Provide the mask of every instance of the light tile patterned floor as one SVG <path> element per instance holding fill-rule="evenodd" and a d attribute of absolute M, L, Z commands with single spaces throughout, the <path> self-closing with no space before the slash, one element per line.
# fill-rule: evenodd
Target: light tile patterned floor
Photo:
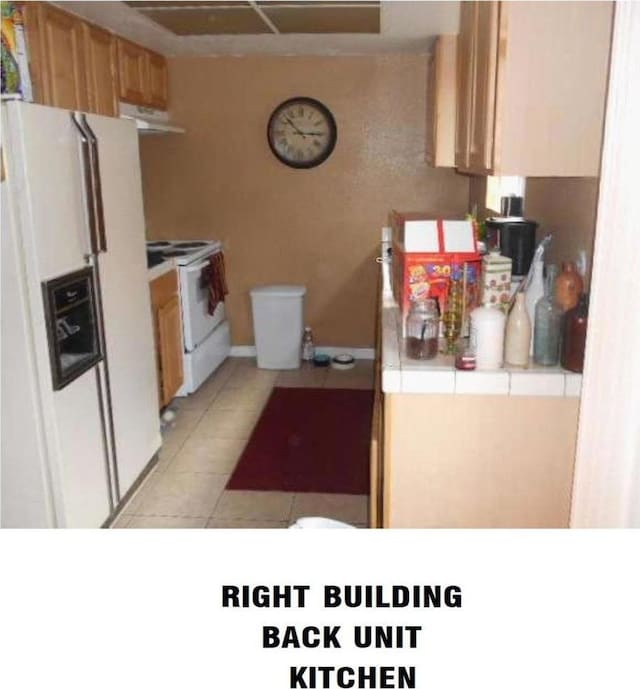
<path fill-rule="evenodd" d="M 123 510 L 113 528 L 285 528 L 302 516 L 322 516 L 345 521 L 360 527 L 366 527 L 368 498 L 364 496 L 256 491 L 226 491 L 225 487 L 274 385 L 290 387 L 331 387 L 371 389 L 373 381 L 373 361 L 358 361 L 354 369 L 347 371 L 306 367 L 292 371 L 269 371 L 257 369 L 255 359 L 233 358 L 227 360 L 196 393 L 186 398 L 178 398 L 174 404 L 177 415 L 175 425 L 165 432 L 158 464 Z"/>

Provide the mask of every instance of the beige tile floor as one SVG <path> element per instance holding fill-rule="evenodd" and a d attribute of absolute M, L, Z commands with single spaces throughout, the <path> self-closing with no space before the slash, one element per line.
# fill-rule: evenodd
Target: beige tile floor
<path fill-rule="evenodd" d="M 194 395 L 175 400 L 176 423 L 164 432 L 159 461 L 113 525 L 116 528 L 285 528 L 302 516 L 325 516 L 363 527 L 367 524 L 367 496 L 255 491 L 226 491 L 225 487 L 274 385 L 290 387 L 317 387 L 372 388 L 373 368 L 371 361 L 358 361 L 354 369 L 347 371 L 306 367 L 293 371 L 270 371 L 258 369 L 254 359 L 231 358 L 226 361 Z"/>

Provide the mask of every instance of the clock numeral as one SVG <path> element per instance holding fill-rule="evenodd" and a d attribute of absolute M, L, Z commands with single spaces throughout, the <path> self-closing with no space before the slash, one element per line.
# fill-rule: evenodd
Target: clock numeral
<path fill-rule="evenodd" d="M 313 144 L 316 148 L 320 148 L 322 147 L 322 143 L 317 139 L 314 139 Z"/>
<path fill-rule="evenodd" d="M 321 126 L 323 124 L 323 120 L 321 119 L 313 123 L 315 127 L 316 126 Z"/>
<path fill-rule="evenodd" d="M 303 117 L 304 115 L 304 109 L 301 105 L 298 109 L 298 115 L 299 117 Z"/>

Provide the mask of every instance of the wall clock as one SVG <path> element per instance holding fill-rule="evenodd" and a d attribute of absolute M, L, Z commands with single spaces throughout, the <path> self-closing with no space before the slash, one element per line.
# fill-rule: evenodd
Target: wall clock
<path fill-rule="evenodd" d="M 335 146 L 337 138 L 337 129 L 335 121 L 329 109 L 317 100 L 306 97 L 295 97 L 281 103 L 272 113 L 267 128 L 267 137 L 271 150 L 280 161 L 293 168 L 311 168 L 319 165 L 329 157 Z"/>

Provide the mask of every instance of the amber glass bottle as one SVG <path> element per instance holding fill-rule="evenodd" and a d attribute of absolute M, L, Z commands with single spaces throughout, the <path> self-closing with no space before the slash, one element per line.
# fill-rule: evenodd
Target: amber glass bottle
<path fill-rule="evenodd" d="M 583 289 L 583 281 L 580 275 L 577 271 L 575 263 L 570 261 L 562 262 L 562 271 L 556 279 L 555 291 L 556 301 L 565 313 L 566 312 L 576 306 Z"/>
<path fill-rule="evenodd" d="M 588 316 L 588 295 L 582 294 L 577 305 L 565 314 L 564 332 L 561 361 L 562 367 L 568 370 L 579 373 L 583 371 L 586 336 Z"/>

